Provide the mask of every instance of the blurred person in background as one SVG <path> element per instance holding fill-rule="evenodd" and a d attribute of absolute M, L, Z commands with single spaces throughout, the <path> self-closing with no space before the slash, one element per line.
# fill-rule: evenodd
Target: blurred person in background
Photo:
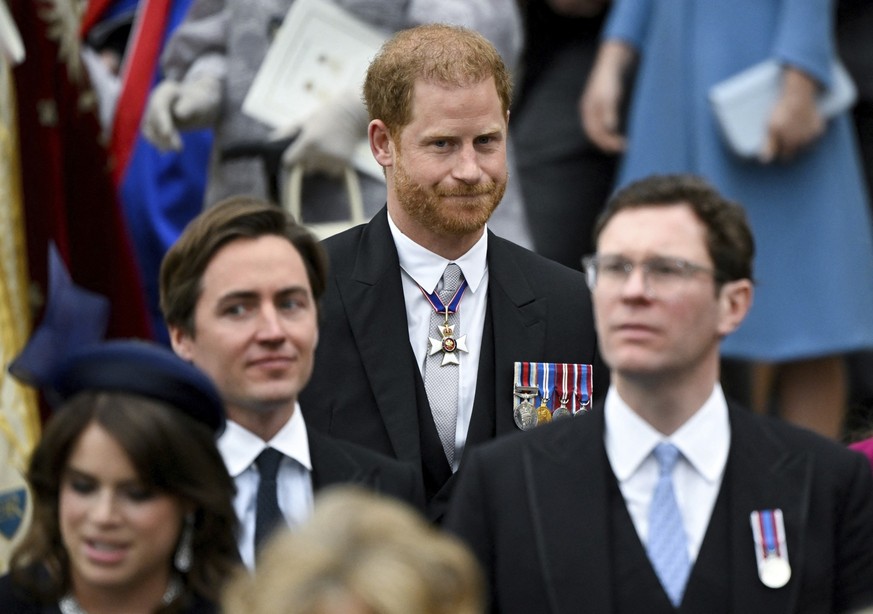
<path fill-rule="evenodd" d="M 214 125 L 215 139 L 205 202 L 207 206 L 233 194 L 269 195 L 268 174 L 261 160 L 254 158 L 223 159 L 222 152 L 242 142 L 267 141 L 275 136 L 276 130 L 242 113 L 242 104 L 277 31 L 295 0 L 260 0 L 245 3 L 222 0 L 195 0 L 186 18 L 169 41 L 161 62 L 165 76 L 150 98 L 143 127 L 146 137 L 164 150 L 180 148 L 179 131 Z M 303 184 L 304 218 L 314 221 L 333 219 L 345 209 L 346 195 L 338 176 L 351 159 L 355 146 L 366 138 L 368 118 L 358 91 L 341 94 L 324 104 L 300 125 L 280 128 L 279 133 L 295 136 L 281 157 L 286 168 L 302 162 L 308 175 Z M 470 27 L 491 40 L 509 66 L 515 66 L 522 46 L 522 28 L 516 0 L 336 0 L 335 4 L 367 24 L 388 33 L 425 23 L 445 22 Z M 524 245 L 530 245 L 519 188 L 514 185 L 508 192 L 495 224 L 502 235 Z M 385 201 L 385 182 L 359 172 L 367 218 Z"/>
<path fill-rule="evenodd" d="M 873 237 L 868 202 L 850 118 L 846 112 L 826 121 L 816 107 L 817 95 L 831 86 L 836 49 L 834 37 L 834 5 L 833 1 L 749 0 L 727 3 L 692 3 L 675 0 L 615 0 L 605 26 L 602 43 L 582 101 L 584 124 L 591 139 L 606 151 L 624 153 L 617 184 L 621 186 L 652 173 L 690 172 L 707 178 L 725 195 L 744 204 L 758 241 L 758 287 L 753 308 L 741 327 L 722 346 L 722 356 L 755 363 L 751 384 L 752 408 L 764 412 L 773 408 L 781 417 L 835 439 L 841 434 L 847 402 L 847 373 L 844 358 L 848 352 L 873 348 Z M 782 65 L 781 93 L 770 114 L 762 148 L 754 158 L 739 157 L 725 143 L 707 97 L 712 86 L 768 58 Z M 626 131 L 620 121 L 620 107 L 629 95 L 623 78 L 637 62 Z"/>
<path fill-rule="evenodd" d="M 566 266 L 582 270 L 581 257 L 593 251 L 592 237 L 594 222 L 611 191 L 619 158 L 616 154 L 603 152 L 585 133 L 581 125 L 578 103 L 599 45 L 599 36 L 609 5 L 608 0 L 519 0 L 525 27 L 525 44 L 512 105 L 512 137 L 517 153 L 518 176 L 535 251 Z"/>
<path fill-rule="evenodd" d="M 34 451 L 27 475 L 36 503 L 30 532 L 11 558 L 11 572 L 0 580 L 0 612 L 31 613 L 90 614 L 214 613 L 223 582 L 239 563 L 234 534 L 237 523 L 231 503 L 234 489 L 215 444 L 215 436 L 225 425 L 221 401 L 209 378 L 164 348 L 137 341 L 113 341 L 87 347 L 64 360 L 52 378 L 52 393 L 62 400 Z"/>
<path fill-rule="evenodd" d="M 483 578 L 474 557 L 456 538 L 438 531 L 414 510 L 401 503 L 352 487 L 335 487 L 318 496 L 312 518 L 297 531 L 278 535 L 265 551 L 254 576 L 240 573 L 228 587 L 222 603 L 226 614 L 481 614 L 483 610 Z"/>

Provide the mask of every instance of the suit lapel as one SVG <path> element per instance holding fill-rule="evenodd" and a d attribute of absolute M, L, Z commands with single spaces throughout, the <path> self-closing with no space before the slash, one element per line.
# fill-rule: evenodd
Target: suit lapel
<path fill-rule="evenodd" d="M 338 278 L 338 287 L 361 360 L 397 458 L 418 463 L 420 458 L 419 427 L 415 402 L 415 382 L 420 377 L 409 342 L 407 320 L 398 258 L 387 220 L 387 209 L 383 208 L 364 229 L 352 275 L 349 279 Z M 396 359 L 385 360 L 385 353 L 391 353 Z"/>
<path fill-rule="evenodd" d="M 546 305 L 544 299 L 538 299 L 527 279 L 520 273 L 521 269 L 516 263 L 510 250 L 506 249 L 506 241 L 489 232 L 487 257 L 489 270 L 488 307 L 493 328 L 494 350 L 493 380 L 489 382 L 478 380 L 477 385 L 491 385 L 494 390 L 495 407 L 485 407 L 478 403 L 474 404 L 473 417 L 475 421 L 477 412 L 495 412 L 495 426 L 497 434 L 517 431 L 513 418 L 512 379 L 514 362 L 538 360 L 544 353 Z M 470 443 L 476 443 L 481 440 L 475 439 Z"/>
<path fill-rule="evenodd" d="M 583 603 L 585 611 L 608 612 L 612 609 L 610 558 L 591 553 L 610 553 L 607 474 L 609 470 L 603 443 L 603 417 L 601 408 L 579 416 L 559 427 L 555 425 L 557 436 L 549 438 L 540 437 L 530 446 L 524 448 L 522 466 L 527 504 L 532 511 L 530 520 L 551 612 L 578 612 Z"/>
<path fill-rule="evenodd" d="M 734 611 L 792 611 L 796 610 L 802 565 L 805 555 L 804 549 L 812 483 L 812 459 L 803 451 L 791 451 L 771 431 L 766 423 L 742 408 L 730 406 L 731 438 L 728 478 L 730 482 L 729 520 L 730 524 L 732 584 Z M 774 589 L 764 586 L 758 577 L 750 515 L 752 511 L 778 508 L 783 511 L 789 560 L 797 575 L 784 588 Z"/>

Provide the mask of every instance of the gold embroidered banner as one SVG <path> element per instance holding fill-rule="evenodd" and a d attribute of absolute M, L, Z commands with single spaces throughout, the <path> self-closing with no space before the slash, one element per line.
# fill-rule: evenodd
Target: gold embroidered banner
<path fill-rule="evenodd" d="M 23 349 L 31 330 L 31 322 L 28 299 L 26 251 L 22 201 L 15 93 L 10 68 L 4 56 L 0 55 L 0 572 L 6 571 L 10 552 L 24 534 L 31 515 L 31 505 L 23 476 L 31 450 L 39 434 L 39 412 L 35 393 L 17 382 L 7 372 L 8 363 Z"/>

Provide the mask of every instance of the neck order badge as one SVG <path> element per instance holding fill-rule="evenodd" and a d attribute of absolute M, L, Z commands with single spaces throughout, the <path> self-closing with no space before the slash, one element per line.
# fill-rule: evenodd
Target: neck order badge
<path fill-rule="evenodd" d="M 441 366 L 452 364 L 460 364 L 458 352 L 467 352 L 466 341 L 466 335 L 456 338 L 454 333 L 455 325 L 450 323 L 450 316 L 456 313 L 464 293 L 468 286 L 465 279 L 449 297 L 445 296 L 451 292 L 454 284 L 447 278 L 453 265 L 449 265 L 444 274 L 444 289 L 439 293 L 435 292 L 430 294 L 426 293 L 423 288 L 419 287 L 422 293 L 432 306 L 436 314 L 443 315 L 444 321 L 438 328 L 441 335 L 439 339 L 429 337 L 430 348 L 428 353 L 429 357 L 443 351 L 443 356 Z M 458 268 L 456 282 L 460 279 L 460 272 Z M 448 303 L 443 303 L 443 298 L 447 298 Z M 440 294 L 444 295 L 442 299 Z"/>

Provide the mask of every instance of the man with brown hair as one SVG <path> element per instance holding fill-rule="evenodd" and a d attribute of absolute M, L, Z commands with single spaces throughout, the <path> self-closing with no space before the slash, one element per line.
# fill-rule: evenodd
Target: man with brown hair
<path fill-rule="evenodd" d="M 249 196 L 225 200 L 196 217 L 163 259 L 160 280 L 161 305 L 175 352 L 212 377 L 226 406 L 228 425 L 217 444 L 238 490 L 234 503 L 241 527 L 238 539 L 243 562 L 253 567 L 256 548 L 280 519 L 295 526 L 311 513 L 313 491 L 338 482 L 354 482 L 421 505 L 421 486 L 413 467 L 308 429 L 298 405 L 298 395 L 312 374 L 314 352 L 318 342 L 318 301 L 325 285 L 326 262 L 320 244 L 280 208 Z"/>
<path fill-rule="evenodd" d="M 640 180 L 615 194 L 596 225 L 596 254 L 585 260 L 601 351 L 611 371 L 609 392 L 592 410 L 563 428 L 545 427 L 525 437 L 499 441 L 476 448 L 463 469 L 445 525 L 472 545 L 491 582 L 492 607 L 500 612 L 698 612 L 702 613 L 843 612 L 873 603 L 873 480 L 866 458 L 818 435 L 749 411 L 726 399 L 719 383 L 719 342 L 739 327 L 752 304 L 754 241 L 741 206 L 726 200 L 702 180 L 689 176 L 659 176 Z"/>
<path fill-rule="evenodd" d="M 499 203 L 507 184 L 506 148 L 511 86 L 508 72 L 498 53 L 486 39 L 469 29 L 445 25 L 427 25 L 400 32 L 387 42 L 369 67 L 363 90 L 370 117 L 369 138 L 374 159 L 385 169 L 388 205 L 368 223 L 324 241 L 332 266 L 323 303 L 322 341 L 316 354 L 315 374 L 303 394 L 309 425 L 421 467 L 431 520 L 440 520 L 466 447 L 518 429 L 513 420 L 513 363 L 519 361 L 594 363 L 596 351 L 590 306 L 581 273 L 553 263 L 486 231 L 486 223 Z"/>

